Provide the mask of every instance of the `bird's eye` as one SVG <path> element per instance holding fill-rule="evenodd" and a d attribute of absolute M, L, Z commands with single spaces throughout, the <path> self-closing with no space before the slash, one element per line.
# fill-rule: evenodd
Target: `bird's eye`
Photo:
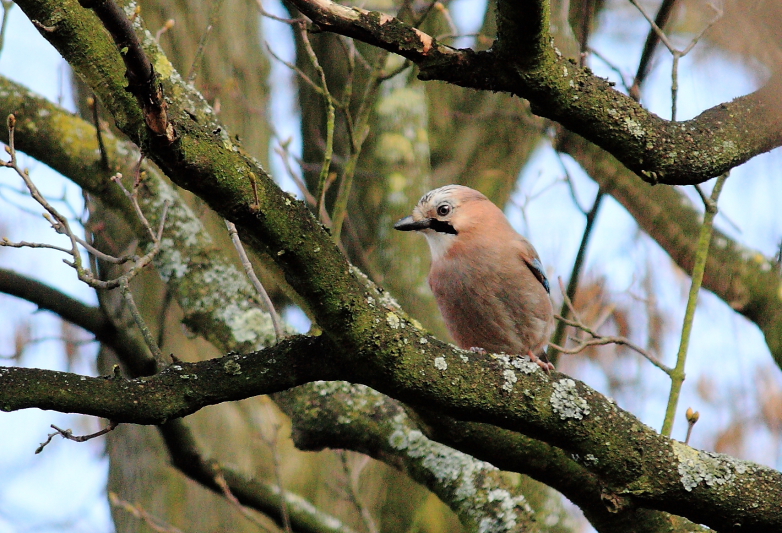
<path fill-rule="evenodd" d="M 438 216 L 443 217 L 444 217 L 450 214 L 451 210 L 451 206 L 448 204 L 441 204 L 441 205 L 437 207 L 437 212 Z"/>

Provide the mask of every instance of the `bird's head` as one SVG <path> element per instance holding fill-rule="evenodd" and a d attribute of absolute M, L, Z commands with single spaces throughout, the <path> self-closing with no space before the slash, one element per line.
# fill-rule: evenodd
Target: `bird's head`
<path fill-rule="evenodd" d="M 471 188 L 459 185 L 448 185 L 428 192 L 422 197 L 414 209 L 412 215 L 402 219 L 394 225 L 395 229 L 401 231 L 418 231 L 424 234 L 430 246 L 432 257 L 435 261 L 444 255 L 461 234 L 468 233 L 481 223 L 482 213 L 486 208 L 490 208 L 495 206 L 481 193 Z"/>

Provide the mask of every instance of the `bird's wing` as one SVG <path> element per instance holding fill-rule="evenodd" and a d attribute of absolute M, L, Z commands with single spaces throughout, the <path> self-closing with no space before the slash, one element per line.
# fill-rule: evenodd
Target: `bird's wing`
<path fill-rule="evenodd" d="M 550 292 L 550 284 L 545 274 L 543 266 L 536 251 L 530 242 L 522 237 L 518 241 L 518 247 L 520 256 L 533 274 L 543 286 L 548 294 Z"/>

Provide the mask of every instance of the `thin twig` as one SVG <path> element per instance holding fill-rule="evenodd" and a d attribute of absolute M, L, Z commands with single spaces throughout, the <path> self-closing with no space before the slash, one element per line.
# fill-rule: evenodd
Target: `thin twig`
<path fill-rule="evenodd" d="M 565 181 L 568 187 L 569 192 L 572 200 L 577 209 L 584 215 L 587 216 L 588 212 L 582 207 L 578 199 L 574 184 L 571 176 L 563 158 L 563 153 L 559 151 L 556 151 L 557 158 L 559 162 L 565 176 Z M 594 210 L 594 205 L 592 209 Z"/>
<path fill-rule="evenodd" d="M 41 453 L 46 446 L 50 443 L 54 436 L 59 435 L 65 439 L 77 442 L 84 442 L 99 437 L 112 431 L 118 426 L 118 422 L 110 421 L 107 427 L 89 435 L 77 436 L 73 435 L 72 430 L 68 429 L 64 430 L 59 428 L 53 424 L 50 426 L 57 431 L 50 434 L 45 442 L 41 443 L 39 447 L 35 450 L 35 454 Z"/>
<path fill-rule="evenodd" d="M 140 314 L 136 306 L 129 288 L 129 281 L 150 264 L 159 251 L 170 202 L 165 201 L 157 230 L 153 230 L 138 204 L 138 190 L 141 184 L 141 159 L 136 170 L 137 175 L 132 193 L 122 186 L 120 173 L 112 178 L 120 187 L 131 201 L 142 223 L 149 233 L 153 245 L 148 253 L 141 257 L 131 256 L 117 258 L 101 252 L 85 240 L 75 235 L 68 222 L 43 196 L 30 178 L 29 173 L 19 168 L 14 144 L 14 132 L 16 120 L 13 114 L 8 116 L 9 137 L 8 153 L 11 159 L 1 165 L 14 169 L 23 180 L 34 200 L 46 210 L 44 216 L 55 231 L 68 237 L 71 243 L 70 249 L 39 243 L 13 243 L 4 238 L 0 243 L 0 246 L 42 248 L 54 249 L 69 254 L 73 260 L 63 259 L 65 263 L 75 269 L 79 279 L 93 288 L 106 290 L 119 287 L 131 313 L 147 345 L 157 361 L 161 366 L 165 365 L 162 353 Z M 80 247 L 81 245 L 90 253 L 90 257 L 97 258 L 117 264 L 132 262 L 130 268 L 117 278 L 112 280 L 102 280 L 95 277 L 90 269 L 84 267 Z"/>
<path fill-rule="evenodd" d="M 275 309 L 270 297 L 255 273 L 251 262 L 238 235 L 236 227 L 232 222 L 225 220 L 226 227 L 246 273 L 270 316 L 275 333 L 276 342 L 278 342 L 285 336 L 280 319 Z"/>
<path fill-rule="evenodd" d="M 215 482 L 221 490 L 226 499 L 246 518 L 266 532 L 270 532 L 271 530 L 242 504 L 233 494 L 221 471 L 218 471 L 214 478 Z"/>
<path fill-rule="evenodd" d="M 656 34 L 658 39 L 666 46 L 671 53 L 675 53 L 676 49 L 665 34 L 663 30 L 657 25 L 655 21 L 651 19 L 644 9 L 640 6 L 636 0 L 629 0 L 630 3 L 638 9 L 651 26 L 652 31 Z"/>
<path fill-rule="evenodd" d="M 642 54 L 631 90 L 630 88 L 629 93 L 636 101 L 640 101 L 640 87 L 644 82 L 650 70 L 651 61 L 660 38 L 658 33 L 652 25 L 647 36 Z M 677 0 L 663 0 L 654 21 L 655 26 L 664 30 L 667 24 L 670 15 Z"/>
<path fill-rule="evenodd" d="M 155 34 L 155 42 L 159 43 L 161 36 L 166 33 L 175 26 L 176 20 L 172 18 L 166 21 L 163 25 Z"/>
<path fill-rule="evenodd" d="M 348 202 L 356 169 L 363 145 L 369 131 L 368 123 L 377 95 L 381 81 L 380 77 L 388 55 L 387 51 L 380 51 L 375 64 L 367 80 L 355 120 L 354 136 L 350 148 L 350 155 L 343 169 L 336 199 L 332 211 L 332 234 L 334 242 L 340 243 L 342 227 L 347 215 Z"/>
<path fill-rule="evenodd" d="M 266 11 L 261 0 L 256 0 L 256 4 L 258 8 L 261 15 L 270 19 L 290 25 L 306 22 L 305 18 L 290 19 L 279 17 L 270 13 Z"/>
<path fill-rule="evenodd" d="M 138 504 L 135 505 L 121 499 L 113 491 L 108 494 L 111 505 L 117 508 L 121 508 L 136 518 L 143 521 L 149 528 L 158 533 L 183 533 L 183 531 L 167 523 L 161 519 L 149 513 Z"/>
<path fill-rule="evenodd" d="M 594 0 L 582 0 L 582 10 L 580 24 L 579 46 L 580 58 L 579 63 L 581 67 L 585 66 L 589 48 L 588 47 L 588 41 L 595 10 Z"/>
<path fill-rule="evenodd" d="M 270 421 L 272 432 L 271 436 L 267 436 L 261 427 L 258 432 L 261 439 L 266 445 L 272 453 L 272 461 L 275 478 L 280 495 L 280 507 L 285 533 L 292 533 L 290 518 L 283 484 L 281 468 L 281 461 L 277 439 L 280 426 L 274 420 L 274 416 L 268 404 L 266 404 L 266 408 L 269 415 L 268 420 Z"/>
<path fill-rule="evenodd" d="M 186 78 L 187 82 L 192 84 L 195 80 L 197 73 L 199 64 L 204 54 L 207 42 L 214 26 L 218 20 L 218 14 L 224 0 L 214 0 L 211 6 L 208 24 L 200 40 L 192 63 L 190 69 Z"/>
<path fill-rule="evenodd" d="M 266 49 L 272 57 L 293 71 L 315 91 L 318 95 L 324 96 L 322 87 L 316 83 L 296 65 L 286 61 L 277 55 L 270 46 L 268 42 L 265 42 Z"/>
<path fill-rule="evenodd" d="M 632 89 L 628 84 L 624 74 L 619 68 L 598 51 L 595 49 L 590 47 L 588 50 L 591 55 L 597 58 L 603 62 L 608 68 L 616 73 L 622 86 L 629 94 Z"/>
<path fill-rule="evenodd" d="M 369 461 L 369 457 L 363 456 L 364 460 L 362 465 L 358 469 L 354 469 L 348 462 L 348 455 L 343 449 L 337 453 L 341 461 L 343 472 L 346 477 L 347 496 L 350 501 L 358 511 L 369 533 L 379 533 L 379 529 L 366 505 L 364 504 L 363 499 L 359 497 L 358 480 L 360 473 Z"/>
<path fill-rule="evenodd" d="M 715 16 L 703 29 L 697 36 L 693 38 L 687 46 L 682 50 L 677 49 L 668 38 L 656 21 L 652 20 L 643 8 L 638 4 L 637 0 L 629 0 L 631 4 L 635 6 L 649 23 L 653 32 L 666 47 L 673 56 L 672 75 L 672 84 L 671 88 L 672 96 L 672 121 L 676 120 L 678 88 L 678 64 L 680 59 L 688 54 L 702 37 L 723 15 L 723 10 L 712 4 L 708 4 L 715 12 Z M 645 77 L 645 74 L 639 78 L 638 74 L 631 90 L 631 96 L 637 100 L 640 100 L 640 84 Z M 664 17 L 660 17 L 662 9 L 666 7 L 665 3 L 658 14 L 658 18 L 663 24 L 667 22 L 668 14 L 664 14 Z M 642 61 L 638 68 L 640 74 L 644 59 L 642 56 Z"/>
<path fill-rule="evenodd" d="M 104 170 L 109 171 L 110 169 L 110 164 L 108 159 L 107 152 L 103 139 L 102 130 L 100 122 L 99 114 L 98 101 L 94 94 L 92 97 L 88 99 L 88 104 L 91 109 L 94 124 L 96 131 L 96 135 L 99 147 L 99 151 L 101 160 L 101 165 Z"/>
<path fill-rule="evenodd" d="M 326 106 L 326 138 L 322 166 L 319 174 L 317 187 L 315 196 L 317 201 L 316 206 L 316 213 L 320 213 L 324 203 L 326 188 L 326 182 L 329 175 L 333 152 L 333 148 L 335 125 L 335 109 L 334 100 L 328 88 L 325 72 L 319 62 L 316 54 L 309 40 L 306 27 L 301 23 L 298 28 L 301 41 L 311 64 L 319 76 L 322 97 Z"/>
<path fill-rule="evenodd" d="M 675 367 L 670 375 L 672 383 L 661 434 L 670 437 L 672 430 L 679 398 L 685 375 L 684 369 L 698 296 L 701 287 L 710 245 L 713 228 L 713 221 L 718 211 L 717 203 L 728 173 L 718 176 L 710 197 L 706 203 L 703 223 L 701 227 L 692 274 L 692 280 L 683 322 L 681 338 Z"/>
<path fill-rule="evenodd" d="M 645 358 L 655 366 L 670 375 L 672 370 L 642 348 L 638 346 L 628 339 L 624 337 L 612 336 L 604 336 L 596 332 L 595 329 L 585 325 L 576 311 L 565 289 L 563 281 L 559 277 L 559 283 L 560 289 L 563 295 L 564 305 L 569 310 L 572 320 L 571 320 L 555 314 L 555 318 L 566 325 L 574 327 L 586 333 L 592 337 L 591 339 L 573 339 L 577 344 L 576 348 L 568 349 L 560 346 L 549 344 L 556 350 L 563 353 L 572 354 L 578 353 L 590 346 L 599 345 L 613 344 L 626 346 L 639 354 Z"/>
<path fill-rule="evenodd" d="M 592 235 L 595 221 L 599 212 L 604 194 L 603 188 L 599 188 L 592 206 L 589 212 L 585 213 L 586 217 L 586 224 L 584 229 L 579 247 L 572 269 L 567 289 L 564 293 L 568 301 L 572 301 L 575 297 L 582 271 L 589 241 Z M 566 325 L 565 321 L 560 321 L 557 325 L 551 341 L 553 347 L 563 343 Z M 569 313 L 569 306 L 564 301 L 560 313 L 561 316 L 567 318 Z M 556 365 L 558 354 L 552 353 L 548 356 L 551 362 Z"/>
<path fill-rule="evenodd" d="M 119 285 L 122 295 L 135 322 L 141 332 L 145 342 L 156 360 L 160 368 L 165 367 L 167 363 L 164 359 L 163 355 L 157 343 L 148 327 L 142 317 L 136 305 L 128 284 L 128 280 L 123 276 L 119 278 Z"/>
<path fill-rule="evenodd" d="M 0 25 L 0 54 L 3 49 L 7 25 L 10 11 L 15 4 L 12 0 L 2 0 L 0 3 L 3 9 L 3 15 L 2 22 Z"/>

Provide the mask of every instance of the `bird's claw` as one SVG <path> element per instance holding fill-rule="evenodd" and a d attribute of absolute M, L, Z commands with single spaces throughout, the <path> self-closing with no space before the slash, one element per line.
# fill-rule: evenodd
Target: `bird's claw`
<path fill-rule="evenodd" d="M 472 347 L 468 349 L 470 350 L 468 351 L 479 354 L 485 354 L 487 353 L 486 350 L 480 347 Z"/>
<path fill-rule="evenodd" d="M 548 361 L 535 355 L 530 351 L 527 355 L 529 356 L 530 360 L 540 366 L 542 370 L 548 374 L 555 369 L 554 365 Z"/>

